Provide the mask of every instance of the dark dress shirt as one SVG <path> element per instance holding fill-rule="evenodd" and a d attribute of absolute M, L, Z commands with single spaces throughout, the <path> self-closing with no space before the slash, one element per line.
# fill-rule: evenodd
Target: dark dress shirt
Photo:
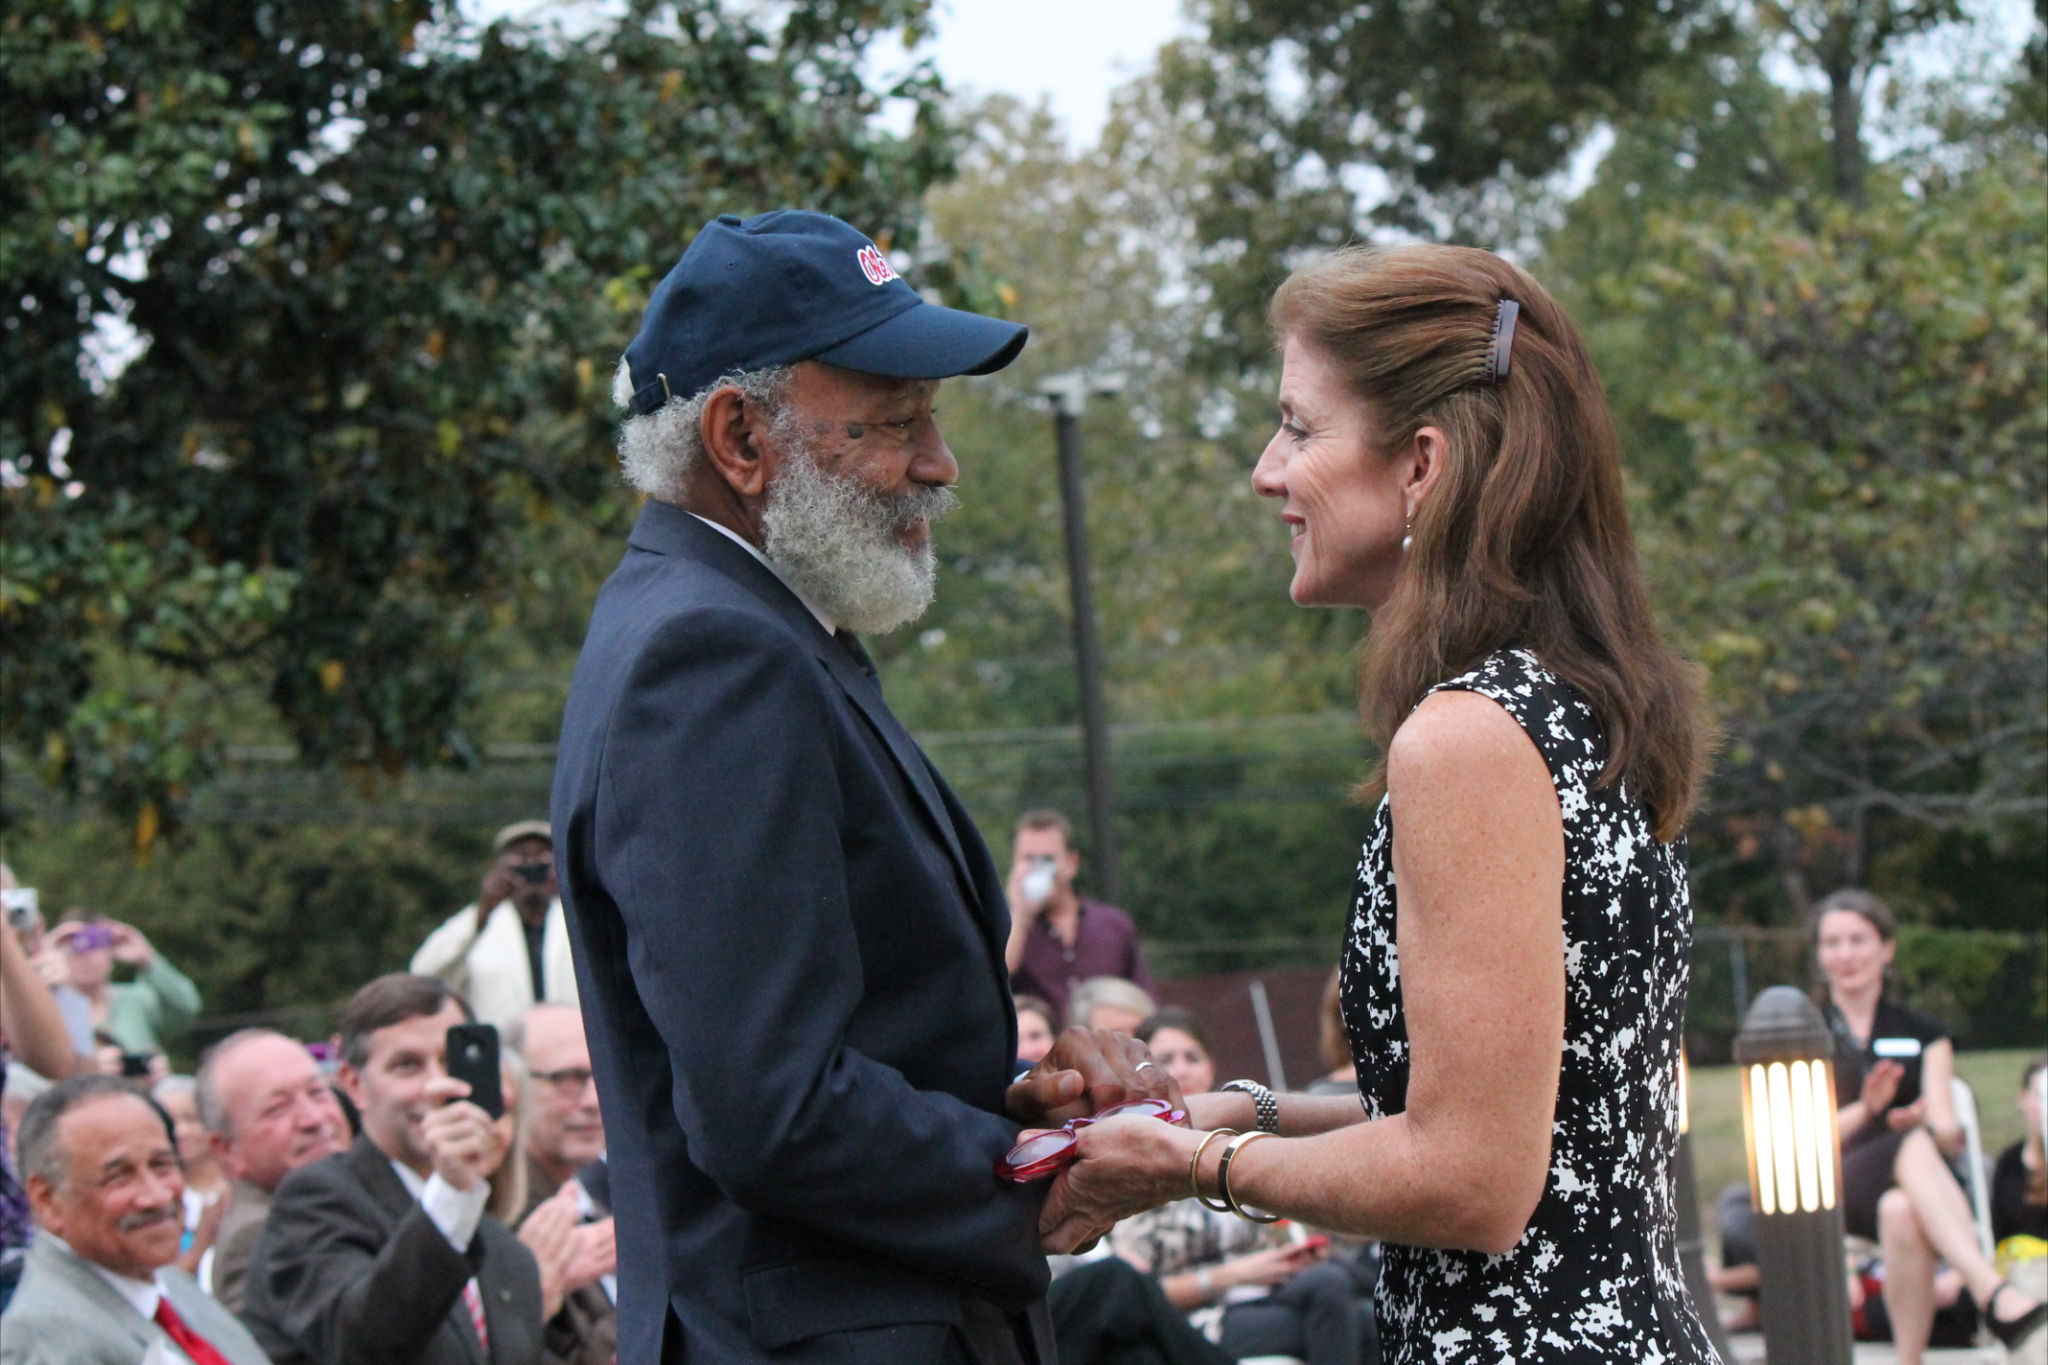
<path fill-rule="evenodd" d="M 1081 982 L 1102 975 L 1130 980 L 1150 994 L 1155 988 L 1132 919 L 1115 906 L 1081 896 L 1074 943 L 1064 943 L 1042 914 L 1033 925 L 1018 970 L 1010 976 L 1013 992 L 1037 995 L 1054 1007 L 1057 1019 L 1064 1021 L 1073 988 Z"/>

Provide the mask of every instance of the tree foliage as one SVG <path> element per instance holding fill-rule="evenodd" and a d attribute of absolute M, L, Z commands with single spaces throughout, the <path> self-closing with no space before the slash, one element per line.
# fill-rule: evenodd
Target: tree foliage
<path fill-rule="evenodd" d="M 1831 209 L 1810 232 L 1788 211 L 1740 205 L 1662 224 L 1658 251 L 1638 275 L 1653 307 L 1685 311 L 1693 334 L 1672 352 L 1657 411 L 1683 425 L 1693 444 L 1693 483 L 1667 512 L 1659 539 L 1664 598 L 1712 673 L 1730 741 L 1722 760 L 1720 819 L 1753 818 L 1769 840 L 1837 847 L 1818 867 L 1852 881 L 1867 877 L 1872 820 L 1935 829 L 1995 829 L 2048 813 L 2048 684 L 2040 650 L 2048 635 L 2048 473 L 2040 454 L 2048 445 L 2048 188 L 2036 159 L 2012 156 L 1911 197 L 1893 192 L 1861 209 Z M 1795 904 L 1805 900 L 1800 857 L 1780 859 Z"/>
<path fill-rule="evenodd" d="M 798 5 L 771 31 L 748 8 L 707 0 L 635 5 L 617 22 L 580 38 L 500 23 L 479 30 L 430 3 L 47 2 L 13 7 L 0 31 L 8 129 L 0 236 L 0 459 L 6 462 L 4 740 L 51 781 L 135 820 L 142 844 L 216 764 L 227 742 L 283 737 L 309 762 L 388 772 L 475 757 L 467 726 L 484 639 L 546 575 L 531 523 L 568 509 L 620 510 L 609 459 L 609 373 L 652 284 L 709 215 L 805 202 L 910 243 L 919 193 L 949 165 L 928 68 L 885 93 L 864 84 L 861 62 L 878 32 L 919 37 L 926 0 Z M 873 120 L 886 93 L 915 103 L 913 135 L 889 136 Z"/>

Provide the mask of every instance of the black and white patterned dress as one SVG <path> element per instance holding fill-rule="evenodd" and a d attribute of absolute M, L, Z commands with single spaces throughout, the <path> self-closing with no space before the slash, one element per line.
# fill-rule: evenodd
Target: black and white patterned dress
<path fill-rule="evenodd" d="M 1518 1246 L 1501 1256 L 1386 1244 L 1376 1303 L 1386 1359 L 1394 1365 L 1463 1365 L 1480 1362 L 1714 1362 L 1717 1358 L 1683 1284 L 1675 1249 L 1671 1158 L 1677 1140 L 1675 1083 L 1687 986 L 1691 916 L 1682 844 L 1658 844 L 1643 807 L 1620 785 L 1594 790 L 1606 753 L 1601 727 L 1588 706 L 1526 651 L 1506 651 L 1433 690 L 1469 690 L 1496 701 L 1517 721 L 1542 753 L 1557 789 L 1565 834 L 1563 909 L 1567 995 L 1562 1063 L 1548 1175 L 1542 1197 Z M 1383 800 L 1364 848 L 1342 969 L 1342 1005 L 1365 1108 L 1370 1119 L 1403 1112 L 1410 1058 L 1397 953 L 1390 808 Z"/>

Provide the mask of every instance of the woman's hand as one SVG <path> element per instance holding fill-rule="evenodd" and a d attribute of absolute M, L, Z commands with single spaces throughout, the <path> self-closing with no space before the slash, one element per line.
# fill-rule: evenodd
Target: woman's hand
<path fill-rule="evenodd" d="M 1864 1107 L 1866 1119 L 1882 1113 L 1894 1099 L 1904 1074 L 1904 1068 L 1899 1062 L 1888 1059 L 1879 1059 L 1867 1070 L 1864 1076 L 1859 1098 Z"/>
<path fill-rule="evenodd" d="M 1304 1243 L 1290 1243 L 1239 1256 L 1224 1262 L 1229 1283 L 1271 1286 L 1279 1286 L 1326 1257 L 1326 1247 Z"/>
<path fill-rule="evenodd" d="M 1094 1124 L 1078 1131 L 1077 1158 L 1056 1176 L 1042 1207 L 1039 1226 L 1042 1249 L 1051 1254 L 1069 1254 L 1103 1236 L 1118 1220 L 1189 1194 L 1188 1167 L 1198 1138 L 1186 1129 L 1151 1118 L 1129 1115 Z"/>
<path fill-rule="evenodd" d="M 115 962 L 131 966 L 139 970 L 146 970 L 155 960 L 155 951 L 145 936 L 131 925 L 110 920 L 108 926 L 113 935 L 112 955 Z"/>
<path fill-rule="evenodd" d="M 1926 1119 L 1926 1106 L 1923 1098 L 1911 1105 L 1898 1107 L 1887 1111 L 1884 1116 L 1888 1128 L 1893 1131 L 1905 1131 L 1922 1125 Z"/>

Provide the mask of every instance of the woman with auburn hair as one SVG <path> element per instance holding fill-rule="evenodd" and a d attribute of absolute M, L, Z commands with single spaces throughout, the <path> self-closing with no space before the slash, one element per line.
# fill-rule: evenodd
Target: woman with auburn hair
<path fill-rule="evenodd" d="M 1050 1250 L 1080 1246 L 1121 1216 L 1189 1194 L 1253 1219 L 1281 1215 L 1385 1243 L 1377 1310 L 1387 1360 L 1398 1362 L 1715 1360 L 1685 1287 L 1674 1247 L 1675 1088 L 1692 928 L 1681 831 L 1705 772 L 1709 743 L 1693 671 L 1659 642 L 1625 514 L 1617 444 L 1596 371 L 1568 317 L 1528 274 L 1488 252 L 1445 246 L 1345 249 L 1296 271 L 1277 292 L 1270 316 L 1283 354 L 1279 427 L 1252 476 L 1291 532 L 1292 600 L 1303 606 L 1363 606 L 1374 615 L 1358 689 L 1366 729 L 1386 755 L 1361 792 L 1378 806 L 1362 855 L 1342 964 L 1341 1007 L 1359 1082 L 1357 1096 L 1266 1095 L 1253 1083 L 1187 1099 L 1191 1128 L 1120 1118 L 1085 1128 L 1046 1202 L 1040 1226 Z"/>

